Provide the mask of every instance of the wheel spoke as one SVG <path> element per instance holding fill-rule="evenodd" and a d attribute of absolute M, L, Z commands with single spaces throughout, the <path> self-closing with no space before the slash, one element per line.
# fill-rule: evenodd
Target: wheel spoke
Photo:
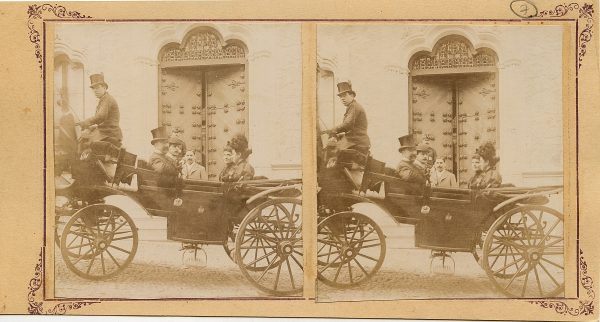
<path fill-rule="evenodd" d="M 93 266 L 94 261 L 95 263 L 96 256 L 92 256 L 91 260 L 90 261 L 89 265 L 87 269 L 86 274 L 89 274 L 90 271 L 92 266 Z"/>
<path fill-rule="evenodd" d="M 364 272 L 365 276 L 367 276 L 370 274 L 367 271 L 360 263 L 356 258 L 353 258 L 353 259 L 357 264 L 362 271 Z"/>
<path fill-rule="evenodd" d="M 503 270 L 506 272 L 506 268 L 507 268 L 514 265 L 516 266 L 516 262 L 517 263 L 525 259 L 523 258 L 521 258 L 517 260 L 509 263 L 504 266 L 496 271 L 494 271 L 494 274 L 496 274 Z"/>
<path fill-rule="evenodd" d="M 89 248 L 91 249 L 89 250 L 85 253 L 84 254 L 79 256 L 72 264 L 74 265 L 78 263 L 79 261 L 92 252 L 93 252 L 93 248 Z"/>
<path fill-rule="evenodd" d="M 540 259 L 548 263 L 561 269 L 562 270 L 564 270 L 564 267 L 547 259 L 543 257 Z"/>
<path fill-rule="evenodd" d="M 523 287 L 521 295 L 522 298 L 525 297 L 525 293 L 526 291 L 527 285 L 529 274 L 529 272 L 525 274 L 525 280 L 523 284 Z M 516 277 L 516 274 L 515 275 Z"/>
<path fill-rule="evenodd" d="M 110 214 L 109 218 L 108 218 L 105 226 L 102 232 L 102 234 L 105 234 L 106 233 L 109 226 L 109 224 L 114 215 L 112 211 L 111 210 Z"/>
<path fill-rule="evenodd" d="M 302 263 L 298 262 L 300 261 L 294 257 L 292 253 L 290 256 L 299 267 L 299 268 L 303 270 L 303 266 Z M 301 256 L 302 256 L 302 254 L 298 254 Z"/>
<path fill-rule="evenodd" d="M 511 284 L 512 284 L 515 279 L 519 274 L 525 266 L 528 263 L 524 261 L 518 269 L 516 273 L 514 274 L 509 282 L 505 287 L 505 289 L 506 291 Z"/>
<path fill-rule="evenodd" d="M 86 246 L 92 246 L 95 244 L 93 243 L 85 243 L 87 244 L 82 244 L 69 247 L 66 247 L 66 249 L 73 249 L 78 248 L 80 249 Z"/>
<path fill-rule="evenodd" d="M 279 256 L 277 254 L 276 256 L 273 260 L 273 262 L 267 266 L 260 276 L 256 281 L 257 283 L 260 282 L 265 275 L 271 268 L 272 265 L 276 262 L 275 259 L 276 258 Z"/>
<path fill-rule="evenodd" d="M 288 269 L 289 274 L 292 287 L 292 289 L 296 289 L 294 279 L 292 272 L 291 266 L 289 262 L 289 258 L 286 258 L 286 262 Z M 281 265 L 280 266 L 281 268 Z"/>
<path fill-rule="evenodd" d="M 135 236 L 131 235 L 129 236 L 114 238 L 112 238 L 111 241 L 115 241 L 129 239 L 131 239 Z"/>
<path fill-rule="evenodd" d="M 121 266 L 119 263 L 110 252 L 107 248 L 106 251 L 106 252 L 113 261 L 117 266 L 120 270 Z"/>
<path fill-rule="evenodd" d="M 254 265 L 258 262 L 264 259 L 264 258 L 273 254 L 277 252 L 273 251 L 265 255 L 264 255 L 259 258 L 256 258 L 255 256 L 255 260 L 250 263 L 244 265 L 247 267 Z M 279 256 L 277 254 L 273 260 L 277 257 Z"/>
<path fill-rule="evenodd" d="M 535 266 L 534 267 L 534 271 L 538 287 L 538 289 L 540 293 L 540 297 L 544 297 L 543 290 L 539 277 L 537 269 L 537 265 Z"/>
<path fill-rule="evenodd" d="M 334 277 L 333 282 L 336 282 L 340 272 L 344 265 L 342 264 L 340 265 L 339 265 L 337 269 Z"/>
<path fill-rule="evenodd" d="M 370 256 L 365 255 L 359 252 L 360 253 L 355 254 L 358 256 L 361 256 L 376 262 L 378 262 L 378 259 L 376 259 Z"/>
<path fill-rule="evenodd" d="M 105 265 L 104 261 L 104 257 L 103 255 L 104 251 L 101 251 L 100 254 L 101 265 L 102 269 L 103 275 L 106 275 Z"/>
<path fill-rule="evenodd" d="M 127 254 L 131 254 L 131 252 L 119 247 L 115 246 L 111 244 L 110 244 L 106 247 L 111 247 Z"/>
<path fill-rule="evenodd" d="M 338 260 L 341 256 L 341 254 L 337 254 L 339 255 L 333 260 L 334 261 L 328 262 L 329 263 L 318 272 L 322 274 L 325 270 L 326 270 L 333 264 L 334 264 L 336 260 Z"/>
<path fill-rule="evenodd" d="M 353 284 L 352 270 L 351 267 L 351 261 L 350 261 L 346 264 L 348 264 L 348 270 L 350 282 L 350 284 Z"/>
<path fill-rule="evenodd" d="M 559 284 L 554 277 L 552 275 L 545 267 L 541 262 L 538 262 L 540 267 L 541 267 L 554 283 L 558 286 L 560 286 L 560 282 Z"/>
<path fill-rule="evenodd" d="M 277 290 L 279 278 L 281 270 L 282 265 L 278 265 L 278 267 L 275 280 L 274 283 L 273 289 L 276 290 Z"/>

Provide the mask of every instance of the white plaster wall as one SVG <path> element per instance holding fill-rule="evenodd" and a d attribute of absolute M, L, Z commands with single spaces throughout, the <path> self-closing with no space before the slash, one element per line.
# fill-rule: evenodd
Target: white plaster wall
<path fill-rule="evenodd" d="M 111 94 L 119 103 L 125 148 L 145 159 L 152 152 L 150 130 L 158 126 L 158 52 L 166 43 L 181 42 L 187 32 L 198 26 L 207 26 L 216 29 L 225 40 L 238 39 L 244 42 L 248 48 L 248 61 L 250 144 L 254 152 L 251 158 L 257 174 L 272 178 L 301 177 L 301 147 L 300 141 L 301 111 L 301 59 L 300 26 L 296 24 L 232 24 L 116 23 L 71 24 L 57 24 L 56 33 L 56 51 L 60 50 L 71 56 L 76 56 L 85 66 L 86 77 L 94 73 L 103 72 Z M 90 89 L 85 95 L 85 117 L 94 115 L 97 100 Z"/>
<path fill-rule="evenodd" d="M 317 34 L 318 58 L 320 62 L 333 62 L 336 82 L 350 79 L 357 94 L 356 99 L 366 108 L 369 124 L 369 132 L 374 157 L 394 166 L 399 160 L 397 137 L 408 134 L 408 61 L 413 54 L 422 50 L 430 51 L 439 38 L 456 33 L 469 39 L 476 48 L 488 47 L 494 50 L 499 58 L 499 155 L 501 159 L 500 170 L 505 182 L 519 185 L 562 184 L 561 175 L 537 176 L 523 175 L 532 172 L 562 171 L 562 69 L 561 28 L 556 26 L 447 26 L 389 25 L 319 25 Z M 336 109 L 342 104 L 337 100 Z"/>

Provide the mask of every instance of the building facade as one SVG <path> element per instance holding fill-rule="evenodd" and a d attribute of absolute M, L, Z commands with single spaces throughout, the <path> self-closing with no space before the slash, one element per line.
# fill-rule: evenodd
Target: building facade
<path fill-rule="evenodd" d="M 471 174 L 470 160 L 477 147 L 488 140 L 495 144 L 500 158 L 499 170 L 504 182 L 522 186 L 562 184 L 563 169 L 562 82 L 562 29 L 557 26 L 479 26 L 357 25 L 352 26 L 320 25 L 317 34 L 318 80 L 317 91 L 320 127 L 328 128 L 341 121 L 345 108 L 336 96 L 336 82 L 351 80 L 359 102 L 364 106 L 367 112 L 372 155 L 393 167 L 399 162 L 398 137 L 413 132 L 418 142 L 427 137 L 439 155 L 446 158 L 447 167 L 455 173 L 461 186 L 465 187 Z"/>
<path fill-rule="evenodd" d="M 95 114 L 97 100 L 89 87 L 89 75 L 102 72 L 109 87 L 109 92 L 119 103 L 124 148 L 142 158 L 147 158 L 152 151 L 150 130 L 161 125 L 176 133 L 186 142 L 187 148 L 199 151 L 211 181 L 217 180 L 219 171 L 223 168 L 222 149 L 234 133 L 244 133 L 248 138 L 253 152 L 250 158 L 257 175 L 272 178 L 301 177 L 301 60 L 300 26 L 296 24 L 178 23 L 106 23 L 80 24 L 58 24 L 55 30 L 54 61 L 54 102 L 61 98 L 81 120 Z M 55 107 L 57 117 L 61 108 Z"/>

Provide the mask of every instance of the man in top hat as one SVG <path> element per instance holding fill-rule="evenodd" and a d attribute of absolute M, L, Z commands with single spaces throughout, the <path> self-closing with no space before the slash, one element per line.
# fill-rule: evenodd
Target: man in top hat
<path fill-rule="evenodd" d="M 417 167 L 414 163 L 417 154 L 414 144 L 414 139 L 412 135 L 407 135 L 399 138 L 400 146 L 399 151 L 401 154 L 401 159 L 397 167 L 397 176 L 408 183 L 407 192 L 412 193 L 421 191 L 426 181 L 425 175 L 423 171 Z"/>
<path fill-rule="evenodd" d="M 370 140 L 367 133 L 368 124 L 366 114 L 364 109 L 355 99 L 356 93 L 352 90 L 352 86 L 350 81 L 347 82 L 342 82 L 337 84 L 338 92 L 338 96 L 346 107 L 343 122 L 332 129 L 324 132 L 330 134 L 338 134 L 344 132 L 348 145 L 343 148 L 348 148 L 356 150 L 367 155 L 370 147 Z"/>
<path fill-rule="evenodd" d="M 99 99 L 95 115 L 76 124 L 85 129 L 89 127 L 92 131 L 96 127 L 100 135 L 93 138 L 94 141 L 103 141 L 108 142 L 118 147 L 121 145 L 122 133 L 119 123 L 120 117 L 119 108 L 115 99 L 107 92 L 108 86 L 104 79 L 103 74 L 94 74 L 90 76 L 91 85 L 90 87 L 94 92 L 95 96 Z"/>
<path fill-rule="evenodd" d="M 150 157 L 148 161 L 148 165 L 157 171 L 162 167 L 163 159 L 168 149 L 168 138 L 167 131 L 166 127 L 162 126 L 152 130 L 151 131 L 153 138 L 150 143 L 154 146 L 154 150 Z"/>

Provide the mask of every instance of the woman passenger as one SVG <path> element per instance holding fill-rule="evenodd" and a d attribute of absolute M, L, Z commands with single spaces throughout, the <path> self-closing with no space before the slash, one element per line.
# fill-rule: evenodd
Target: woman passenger
<path fill-rule="evenodd" d="M 502 182 L 502 179 L 497 170 L 496 166 L 500 159 L 496 155 L 496 151 L 494 146 L 491 142 L 487 142 L 479 147 L 473 157 L 472 163 L 475 173 L 469 183 L 469 188 L 474 189 L 496 188 L 500 186 Z"/>
<path fill-rule="evenodd" d="M 254 168 L 249 163 L 247 159 L 252 152 L 252 150 L 248 148 L 248 139 L 242 134 L 236 134 L 227 144 L 227 145 L 224 149 L 224 160 L 226 165 L 219 176 L 219 181 L 226 182 L 235 182 L 239 181 L 252 180 L 254 176 Z"/>

